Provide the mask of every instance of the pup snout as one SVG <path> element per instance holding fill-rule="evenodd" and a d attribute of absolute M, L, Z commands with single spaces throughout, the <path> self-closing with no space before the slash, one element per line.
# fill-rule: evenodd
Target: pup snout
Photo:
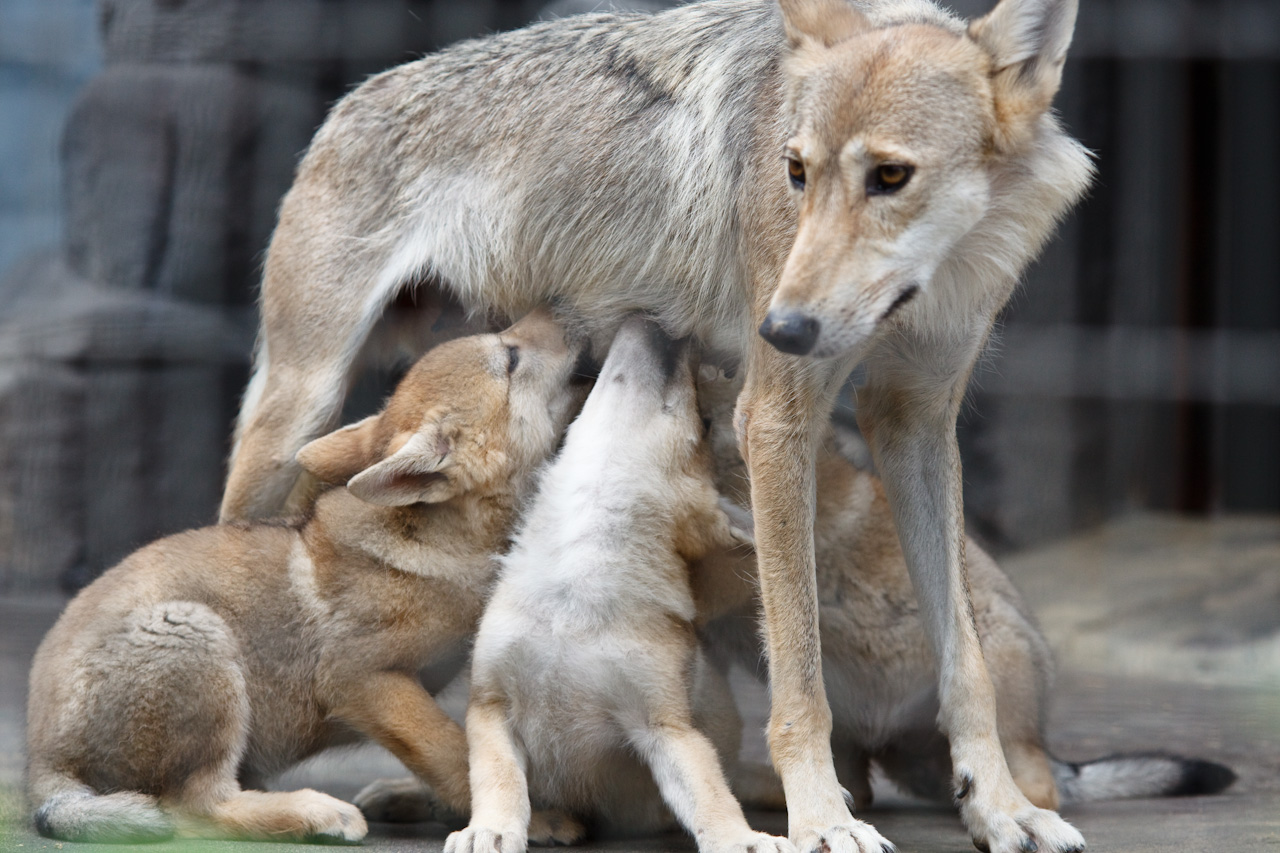
<path fill-rule="evenodd" d="M 785 353 L 796 355 L 806 355 L 812 351 L 818 339 L 820 328 L 818 320 L 798 311 L 772 309 L 758 330 L 760 335 L 777 349 Z"/>
<path fill-rule="evenodd" d="M 689 358 L 693 349 L 688 338 L 673 339 L 654 321 L 641 315 L 633 315 L 622 325 L 612 343 L 603 370 L 615 379 L 628 375 L 639 378 L 642 384 L 658 387 L 668 384 L 676 378 L 690 376 Z"/>

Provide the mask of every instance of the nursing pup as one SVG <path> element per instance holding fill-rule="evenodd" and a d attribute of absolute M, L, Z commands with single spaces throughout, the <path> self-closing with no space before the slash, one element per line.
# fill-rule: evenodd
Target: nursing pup
<path fill-rule="evenodd" d="M 672 813 L 695 838 L 701 852 L 772 853 L 794 850 L 788 841 L 751 830 L 729 788 L 713 743 L 695 723 L 693 689 L 704 666 L 694 629 L 695 605 L 688 574 L 690 562 L 737 544 L 712 482 L 710 454 L 697 410 L 688 343 L 672 343 L 651 321 L 629 320 L 615 338 L 596 385 L 569 431 L 561 454 L 542 477 L 538 493 L 507 556 L 475 641 L 466 725 L 471 760 L 472 824 L 448 838 L 446 853 L 517 853 L 524 850 L 531 805 L 557 809 L 619 831 L 651 831 L 668 824 Z"/>
<path fill-rule="evenodd" d="M 574 375 L 579 353 L 547 314 L 531 315 L 503 333 L 455 340 L 431 351 L 409 371 L 381 413 L 310 443 L 299 452 L 300 465 L 332 488 L 320 496 L 310 518 L 297 524 L 226 524 L 170 536 L 134 553 L 80 593 L 46 636 L 33 661 L 28 712 L 28 788 L 41 834 L 76 841 L 144 841 L 179 835 L 264 839 L 360 840 L 367 828 L 357 808 L 315 791 L 264 793 L 262 780 L 329 746 L 369 737 L 392 751 L 460 815 L 469 807 L 465 736 L 419 684 L 417 672 L 467 641 L 478 622 L 493 574 L 492 557 L 505 549 L 518 507 L 540 463 L 552 452 L 585 391 Z M 557 829 L 561 841 L 573 838 L 578 830 L 562 822 Z M 546 840 L 551 830 L 540 824 L 531 831 Z"/>
<path fill-rule="evenodd" d="M 294 452 L 334 422 L 358 357 L 377 350 L 386 329 L 429 331 L 445 295 L 471 309 L 513 315 L 552 301 L 605 340 L 629 310 L 649 310 L 675 335 L 693 334 L 719 357 L 740 362 L 746 379 L 736 422 L 751 481 L 772 698 L 770 750 L 787 792 L 791 838 L 805 851 L 876 851 L 885 839 L 850 815 L 829 752 L 832 720 L 822 679 L 813 541 L 815 456 L 835 394 L 856 362 L 866 366 L 859 413 L 899 532 L 938 676 L 939 725 L 948 739 L 962 815 L 974 839 L 995 853 L 1078 851 L 1084 839 L 1054 813 L 1034 807 L 1014 784 L 996 733 L 996 697 L 970 614 L 955 422 L 969 374 L 1018 277 L 1089 182 L 1087 153 L 1064 133 L 1050 110 L 1074 27 L 1077 0 L 1000 0 L 987 16 L 965 23 L 926 0 L 706 0 L 654 15 L 599 15 L 565 19 L 464 43 L 374 77 L 337 105 L 313 142 L 284 201 L 264 270 L 261 345 L 243 405 L 222 518 L 269 517 L 288 504 L 299 474 Z"/>

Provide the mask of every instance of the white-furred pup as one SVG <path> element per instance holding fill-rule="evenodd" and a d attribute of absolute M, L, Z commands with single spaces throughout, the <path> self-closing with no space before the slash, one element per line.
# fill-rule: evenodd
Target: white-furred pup
<path fill-rule="evenodd" d="M 507 558 L 476 639 L 467 723 L 472 791 L 472 824 L 449 837 L 445 853 L 523 852 L 531 806 L 551 805 L 619 831 L 651 831 L 669 823 L 671 813 L 696 837 L 700 851 L 792 852 L 789 841 L 752 831 L 730 789 L 711 739 L 695 725 L 693 694 L 706 668 L 694 633 L 695 605 L 688 573 L 691 562 L 734 545 L 736 535 L 718 504 L 705 429 L 698 414 L 688 345 L 669 341 L 655 324 L 637 317 L 627 321 L 618 334 L 581 415 L 570 428 L 562 453 L 544 474 L 539 493 Z"/>

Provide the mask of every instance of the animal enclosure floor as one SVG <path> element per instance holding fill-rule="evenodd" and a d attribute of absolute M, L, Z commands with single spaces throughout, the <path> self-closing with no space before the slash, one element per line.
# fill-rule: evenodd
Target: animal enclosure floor
<path fill-rule="evenodd" d="M 1280 850 L 1280 517 L 1231 517 L 1207 520 L 1141 514 L 1065 541 L 1002 559 L 1002 564 L 1030 600 L 1058 657 L 1059 674 L 1049 717 L 1050 747 L 1062 759 L 1083 760 L 1120 751 L 1166 751 L 1215 759 L 1231 765 L 1241 778 L 1222 796 L 1080 804 L 1064 808 L 1063 814 L 1083 831 L 1091 850 L 1136 853 L 1177 850 L 1237 853 Z M 120 851 L 120 846 L 59 844 L 32 834 L 20 793 L 26 674 L 32 652 L 64 602 L 59 598 L 0 597 L 0 851 Z M 862 815 L 906 853 L 961 853 L 974 849 L 953 809 L 908 800 L 877 779 L 877 806 Z M 391 757 L 371 747 L 320 757 L 276 781 L 277 788 L 313 786 L 347 798 L 374 777 L 404 774 Z M 364 847 L 378 851 L 439 851 L 448 832 L 443 826 L 374 824 Z M 745 756 L 759 758 L 765 753 L 760 731 L 767 708 L 763 690 L 739 674 L 735 681 L 749 726 Z M 693 843 L 675 832 L 662 837 L 590 843 L 583 851 L 694 851 Z M 314 851 L 313 846 L 214 842 L 178 842 L 147 847 L 153 851 Z M 785 816 L 757 812 L 749 816 L 758 829 L 785 832 Z M 451 713 L 460 713 L 466 688 L 456 684 L 443 697 Z"/>

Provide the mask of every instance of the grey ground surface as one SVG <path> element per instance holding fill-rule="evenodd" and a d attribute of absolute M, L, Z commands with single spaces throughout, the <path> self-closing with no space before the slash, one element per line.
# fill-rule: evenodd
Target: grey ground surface
<path fill-rule="evenodd" d="M 1215 759 L 1233 766 L 1241 779 L 1223 796 L 1085 804 L 1064 808 L 1064 815 L 1083 831 L 1092 851 L 1149 851 L 1280 852 L 1280 518 L 1235 517 L 1205 522 L 1158 516 L 1139 516 L 1060 543 L 1003 560 L 1003 565 L 1031 601 L 1059 658 L 1059 679 L 1049 716 L 1050 746 L 1062 758 L 1082 760 L 1119 751 L 1160 750 Z M 0 598 L 0 839 L 0 851 L 121 850 L 108 846 L 59 844 L 32 834 L 20 792 L 26 669 L 39 639 L 62 605 L 61 599 Z M 907 800 L 877 779 L 877 806 L 862 815 L 907 853 L 973 850 L 953 810 Z M 347 798 L 374 777 L 404 773 L 390 756 L 368 748 L 318 759 L 276 781 L 277 788 L 313 786 Z M 438 825 L 404 826 L 375 824 L 364 847 L 380 851 L 440 851 L 448 830 Z M 762 690 L 741 678 L 735 682 L 750 725 L 744 752 L 759 759 L 765 752 L 759 731 L 767 708 Z M 693 843 L 680 834 L 647 839 L 591 843 L 584 851 L 693 851 Z M 183 842 L 149 846 L 153 851 L 262 851 L 315 850 L 303 845 Z M 785 832 L 783 815 L 759 813 L 750 816 L 760 829 Z M 455 685 L 444 698 L 452 711 L 460 710 L 464 689 Z"/>

